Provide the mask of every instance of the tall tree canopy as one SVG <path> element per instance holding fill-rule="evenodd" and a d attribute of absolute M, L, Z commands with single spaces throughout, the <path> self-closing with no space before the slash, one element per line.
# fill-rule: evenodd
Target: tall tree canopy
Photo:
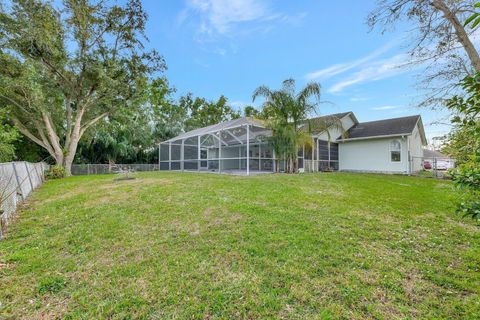
<path fill-rule="evenodd" d="M 65 0 L 59 5 L 38 0 L 13 0 L 0 8 L 0 100 L 12 115 L 12 120 L 19 131 L 44 149 L 55 159 L 56 163 L 65 167 L 68 175 L 75 155 L 80 138 L 95 123 L 124 109 L 138 107 L 146 101 L 146 92 L 149 76 L 166 68 L 163 59 L 156 51 L 146 51 L 143 44 L 147 40 L 144 33 L 147 17 L 139 0 L 129 0 L 125 6 L 111 5 L 106 1 Z"/>
<path fill-rule="evenodd" d="M 167 79 L 165 77 L 156 79 L 151 83 L 149 93 L 149 105 L 151 106 L 153 114 L 153 120 L 155 124 L 155 139 L 157 142 L 169 139 L 179 134 L 184 128 L 188 110 L 175 101 L 172 96 L 175 92 L 175 88 L 171 87 Z"/>
<path fill-rule="evenodd" d="M 228 99 L 223 95 L 216 101 L 209 101 L 204 98 L 195 97 L 190 93 L 179 98 L 179 107 L 186 112 L 187 116 L 184 129 L 187 131 L 203 127 L 238 118 L 240 117 L 240 113 L 228 105 Z"/>
<path fill-rule="evenodd" d="M 7 162 L 13 160 L 15 155 L 15 143 L 18 138 L 18 132 L 7 123 L 6 124 L 5 118 L 6 118 L 4 110 L 0 110 L 0 162 Z"/>
<path fill-rule="evenodd" d="M 426 64 L 426 69 L 419 84 L 427 90 L 427 97 L 422 106 L 438 106 L 438 103 L 443 103 L 445 98 L 449 98 L 451 90 L 466 76 L 480 71 L 480 56 L 472 37 L 478 26 L 476 25 L 472 28 L 466 28 L 464 24 L 473 11 L 475 0 L 378 0 L 376 9 L 368 17 L 367 23 L 372 27 L 378 27 L 383 33 L 399 22 L 406 21 L 412 26 L 409 37 L 410 53 L 413 64 L 418 63 Z"/>
<path fill-rule="evenodd" d="M 480 72 L 475 75 L 467 77 L 462 81 L 462 86 L 465 92 L 463 96 L 455 96 L 448 101 L 447 105 L 454 113 L 453 121 L 455 125 L 454 140 L 450 140 L 449 144 L 456 152 L 459 157 L 460 165 L 452 173 L 453 179 L 456 185 L 464 190 L 461 195 L 461 200 L 458 206 L 458 211 L 465 215 L 469 215 L 480 221 L 480 101 Z M 459 139 L 466 145 L 458 145 Z"/>

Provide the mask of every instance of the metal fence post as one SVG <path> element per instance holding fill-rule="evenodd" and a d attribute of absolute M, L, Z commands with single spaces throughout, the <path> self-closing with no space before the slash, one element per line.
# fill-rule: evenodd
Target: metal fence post
<path fill-rule="evenodd" d="M 247 175 L 250 175 L 250 153 L 249 155 L 250 149 L 250 135 L 249 124 L 247 124 L 246 127 L 247 131 L 246 135 L 247 143 L 247 157 L 246 162 L 247 168 Z"/>
<path fill-rule="evenodd" d="M 24 162 L 27 173 L 27 174 L 31 188 L 31 191 L 35 190 L 34 189 L 34 187 L 31 179 L 30 172 L 28 167 L 27 162 Z"/>
<path fill-rule="evenodd" d="M 37 178 L 39 179 L 38 181 L 40 185 L 41 185 L 41 184 L 43 181 L 42 177 L 39 174 L 37 169 L 37 165 L 36 163 L 34 164 L 33 165 Z"/>
<path fill-rule="evenodd" d="M 198 157 L 197 164 L 197 171 L 200 171 L 201 165 L 201 135 L 197 136 L 197 159 Z"/>
<path fill-rule="evenodd" d="M 185 139 L 182 139 L 181 142 L 181 150 L 180 154 L 181 162 L 180 161 L 181 166 L 181 170 L 183 173 L 184 169 L 185 161 L 184 156 L 185 158 L 184 151 L 184 143 Z"/>
<path fill-rule="evenodd" d="M 173 170 L 172 169 L 171 162 L 172 158 L 171 160 L 172 157 L 171 156 L 171 148 L 172 150 L 171 145 L 171 140 L 169 143 L 169 171 Z"/>
<path fill-rule="evenodd" d="M 17 184 L 17 188 L 20 190 L 23 201 L 26 197 L 25 196 L 22 189 L 21 188 L 21 183 L 18 174 L 17 169 L 15 163 L 16 162 L 12 162 L 12 164 L 14 171 L 15 176 Z"/>

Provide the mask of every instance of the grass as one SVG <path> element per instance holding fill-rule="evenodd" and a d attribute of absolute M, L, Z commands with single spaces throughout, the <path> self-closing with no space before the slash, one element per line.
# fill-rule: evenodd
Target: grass
<path fill-rule="evenodd" d="M 423 318 L 480 319 L 480 235 L 478 225 L 453 213 L 455 196 L 450 182 L 410 177 L 337 173 L 243 177 L 188 173 L 140 173 L 134 181 L 114 181 L 112 176 L 82 176 L 48 182 L 33 195 L 10 228 L 8 238 L 0 243 L 0 319 L 191 319 L 274 318 L 297 319 L 418 319 Z"/>

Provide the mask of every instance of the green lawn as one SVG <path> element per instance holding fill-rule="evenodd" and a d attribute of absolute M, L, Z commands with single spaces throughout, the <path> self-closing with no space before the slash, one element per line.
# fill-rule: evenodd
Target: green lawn
<path fill-rule="evenodd" d="M 375 319 L 418 318 L 480 319 L 480 227 L 454 213 L 455 194 L 449 182 L 411 177 L 333 173 L 294 175 L 269 175 L 248 177 L 187 173 L 139 173 L 136 180 L 117 182 L 109 175 L 75 177 L 48 182 L 33 195 L 10 228 L 8 238 L 0 243 L 0 319 L 192 319 L 249 319 L 270 318 L 299 319 Z"/>

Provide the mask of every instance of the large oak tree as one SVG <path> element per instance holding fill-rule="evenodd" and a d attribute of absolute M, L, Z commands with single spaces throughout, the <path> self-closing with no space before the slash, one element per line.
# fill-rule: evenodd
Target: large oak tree
<path fill-rule="evenodd" d="M 95 123 L 117 112 L 140 105 L 145 98 L 148 79 L 151 75 L 166 68 L 163 59 L 156 51 L 145 51 L 144 44 L 147 40 L 144 33 L 147 16 L 138 0 L 131 0 L 124 6 L 110 4 L 105 1 L 65 0 L 60 4 L 37 0 L 13 0 L 0 8 L 0 107 L 9 109 L 12 121 L 21 133 L 48 151 L 57 164 L 64 166 L 68 175 L 75 155 L 80 137 Z"/>

